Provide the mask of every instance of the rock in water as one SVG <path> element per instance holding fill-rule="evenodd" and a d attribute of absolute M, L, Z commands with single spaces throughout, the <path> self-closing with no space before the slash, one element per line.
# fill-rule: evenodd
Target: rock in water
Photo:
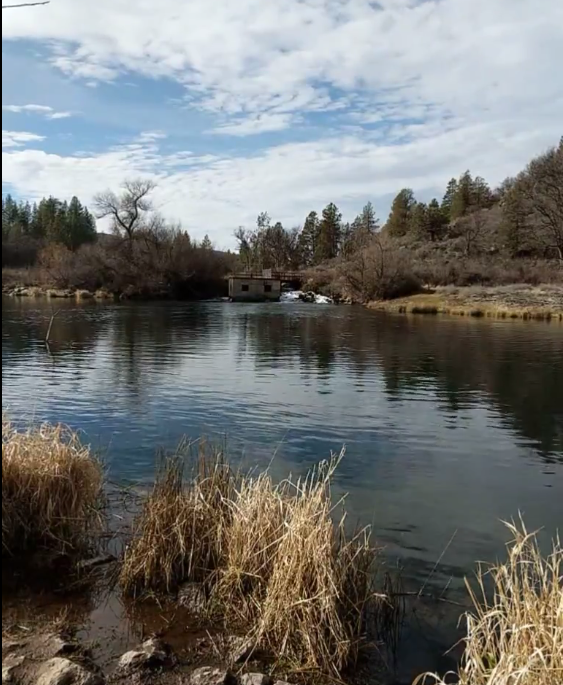
<path fill-rule="evenodd" d="M 200 668 L 192 673 L 189 682 L 190 685 L 229 685 L 231 681 L 228 672 L 219 669 L 211 668 Z"/>
<path fill-rule="evenodd" d="M 247 674 L 242 676 L 240 680 L 241 685 L 272 685 L 273 682 L 271 678 L 263 674 L 251 673 L 253 674 Z"/>
<path fill-rule="evenodd" d="M 100 675 L 89 672 L 82 666 L 63 658 L 55 658 L 45 664 L 40 668 L 36 682 L 36 685 L 104 685 L 104 680 Z"/>
<path fill-rule="evenodd" d="M 143 669 L 162 668 L 171 668 L 174 664 L 174 658 L 169 647 L 165 644 L 155 638 L 145 641 L 139 650 L 131 651 L 123 655 L 120 659 L 118 669 L 123 672 L 129 672 Z"/>
<path fill-rule="evenodd" d="M 3 654 L 2 673 L 2 685 L 14 685 L 18 682 L 15 673 L 19 667 L 23 665 L 25 658 L 21 657 L 8 656 L 6 659 Z"/>

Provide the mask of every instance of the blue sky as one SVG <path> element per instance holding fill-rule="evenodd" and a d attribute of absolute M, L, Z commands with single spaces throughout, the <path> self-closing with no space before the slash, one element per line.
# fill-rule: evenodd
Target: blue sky
<path fill-rule="evenodd" d="M 422 200 L 443 192 L 447 180 L 468 168 L 495 183 L 519 171 L 532 156 L 557 142 L 563 131 L 563 38 L 563 2 L 555 0 L 271 0 L 119 0 L 54 0 L 46 7 L 3 10 L 3 190 L 33 199 L 50 193 L 64 198 L 76 194 L 87 203 L 97 191 L 118 187 L 127 177 L 154 176 L 159 184 L 154 198 L 159 209 L 199 238 L 208 233 L 219 247 L 232 246 L 235 227 L 252 225 L 259 212 L 266 211 L 289 226 L 299 225 L 307 213 L 334 200 L 350 220 L 370 199 L 384 220 L 392 198 L 403 187 L 412 187 Z"/>

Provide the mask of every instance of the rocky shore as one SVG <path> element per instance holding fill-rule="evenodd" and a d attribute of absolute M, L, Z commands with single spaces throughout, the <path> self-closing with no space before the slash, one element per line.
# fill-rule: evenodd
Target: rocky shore
<path fill-rule="evenodd" d="M 116 299 L 114 294 L 102 289 L 92 292 L 92 291 L 76 289 L 66 289 L 46 288 L 38 286 L 17 286 L 11 285 L 2 287 L 2 296 L 18 298 L 38 298 L 61 299 L 94 300 L 111 300 Z"/>
<path fill-rule="evenodd" d="M 190 668 L 175 654 L 170 646 L 156 637 L 146 640 L 136 648 L 125 653 L 115 661 L 112 668 L 104 669 L 96 662 L 91 649 L 73 638 L 56 632 L 29 632 L 20 629 L 19 633 L 2 635 L 2 685 L 116 685 L 120 684 L 189 685 L 289 685 L 285 682 L 253 669 L 253 664 L 245 664 L 246 652 L 236 651 L 221 665 L 215 664 Z"/>

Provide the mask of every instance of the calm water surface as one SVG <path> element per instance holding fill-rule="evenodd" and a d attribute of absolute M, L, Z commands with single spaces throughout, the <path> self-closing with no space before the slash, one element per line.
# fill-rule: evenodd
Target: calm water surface
<path fill-rule="evenodd" d="M 346 445 L 347 453 L 336 479 L 336 491 L 349 493 L 348 508 L 355 519 L 372 525 L 391 565 L 402 567 L 407 588 L 417 590 L 426 582 L 429 591 L 440 595 L 447 585 L 450 599 L 464 601 L 463 580 L 478 560 L 493 560 L 502 553 L 507 537 L 500 520 L 524 514 L 529 527 L 544 527 L 546 541 L 563 522 L 563 325 L 424 318 L 390 317 L 358 308 L 293 305 L 162 304 L 152 305 L 51 305 L 45 302 L 2 300 L 2 406 L 16 418 L 61 421 L 83 431 L 89 441 L 104 451 L 114 480 L 151 481 L 156 447 L 172 448 L 183 435 L 226 438 L 231 452 L 251 465 L 267 465 L 276 453 L 273 468 L 277 476 L 298 473 Z M 443 654 L 455 638 L 459 610 L 450 605 L 419 603 L 405 633 L 405 655 L 394 677 L 404 683 L 421 670 L 451 666 Z M 43 342 L 53 307 L 61 309 L 53 327 L 50 355 Z"/>

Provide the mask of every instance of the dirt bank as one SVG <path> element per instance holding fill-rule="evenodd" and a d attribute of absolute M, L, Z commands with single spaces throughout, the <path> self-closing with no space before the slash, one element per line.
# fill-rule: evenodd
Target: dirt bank
<path fill-rule="evenodd" d="M 442 314 L 463 316 L 552 321 L 563 321 L 563 285 L 530 286 L 525 284 L 493 287 L 444 287 L 396 300 L 371 302 L 367 306 L 372 309 L 405 314 L 424 314 L 433 315 Z"/>

